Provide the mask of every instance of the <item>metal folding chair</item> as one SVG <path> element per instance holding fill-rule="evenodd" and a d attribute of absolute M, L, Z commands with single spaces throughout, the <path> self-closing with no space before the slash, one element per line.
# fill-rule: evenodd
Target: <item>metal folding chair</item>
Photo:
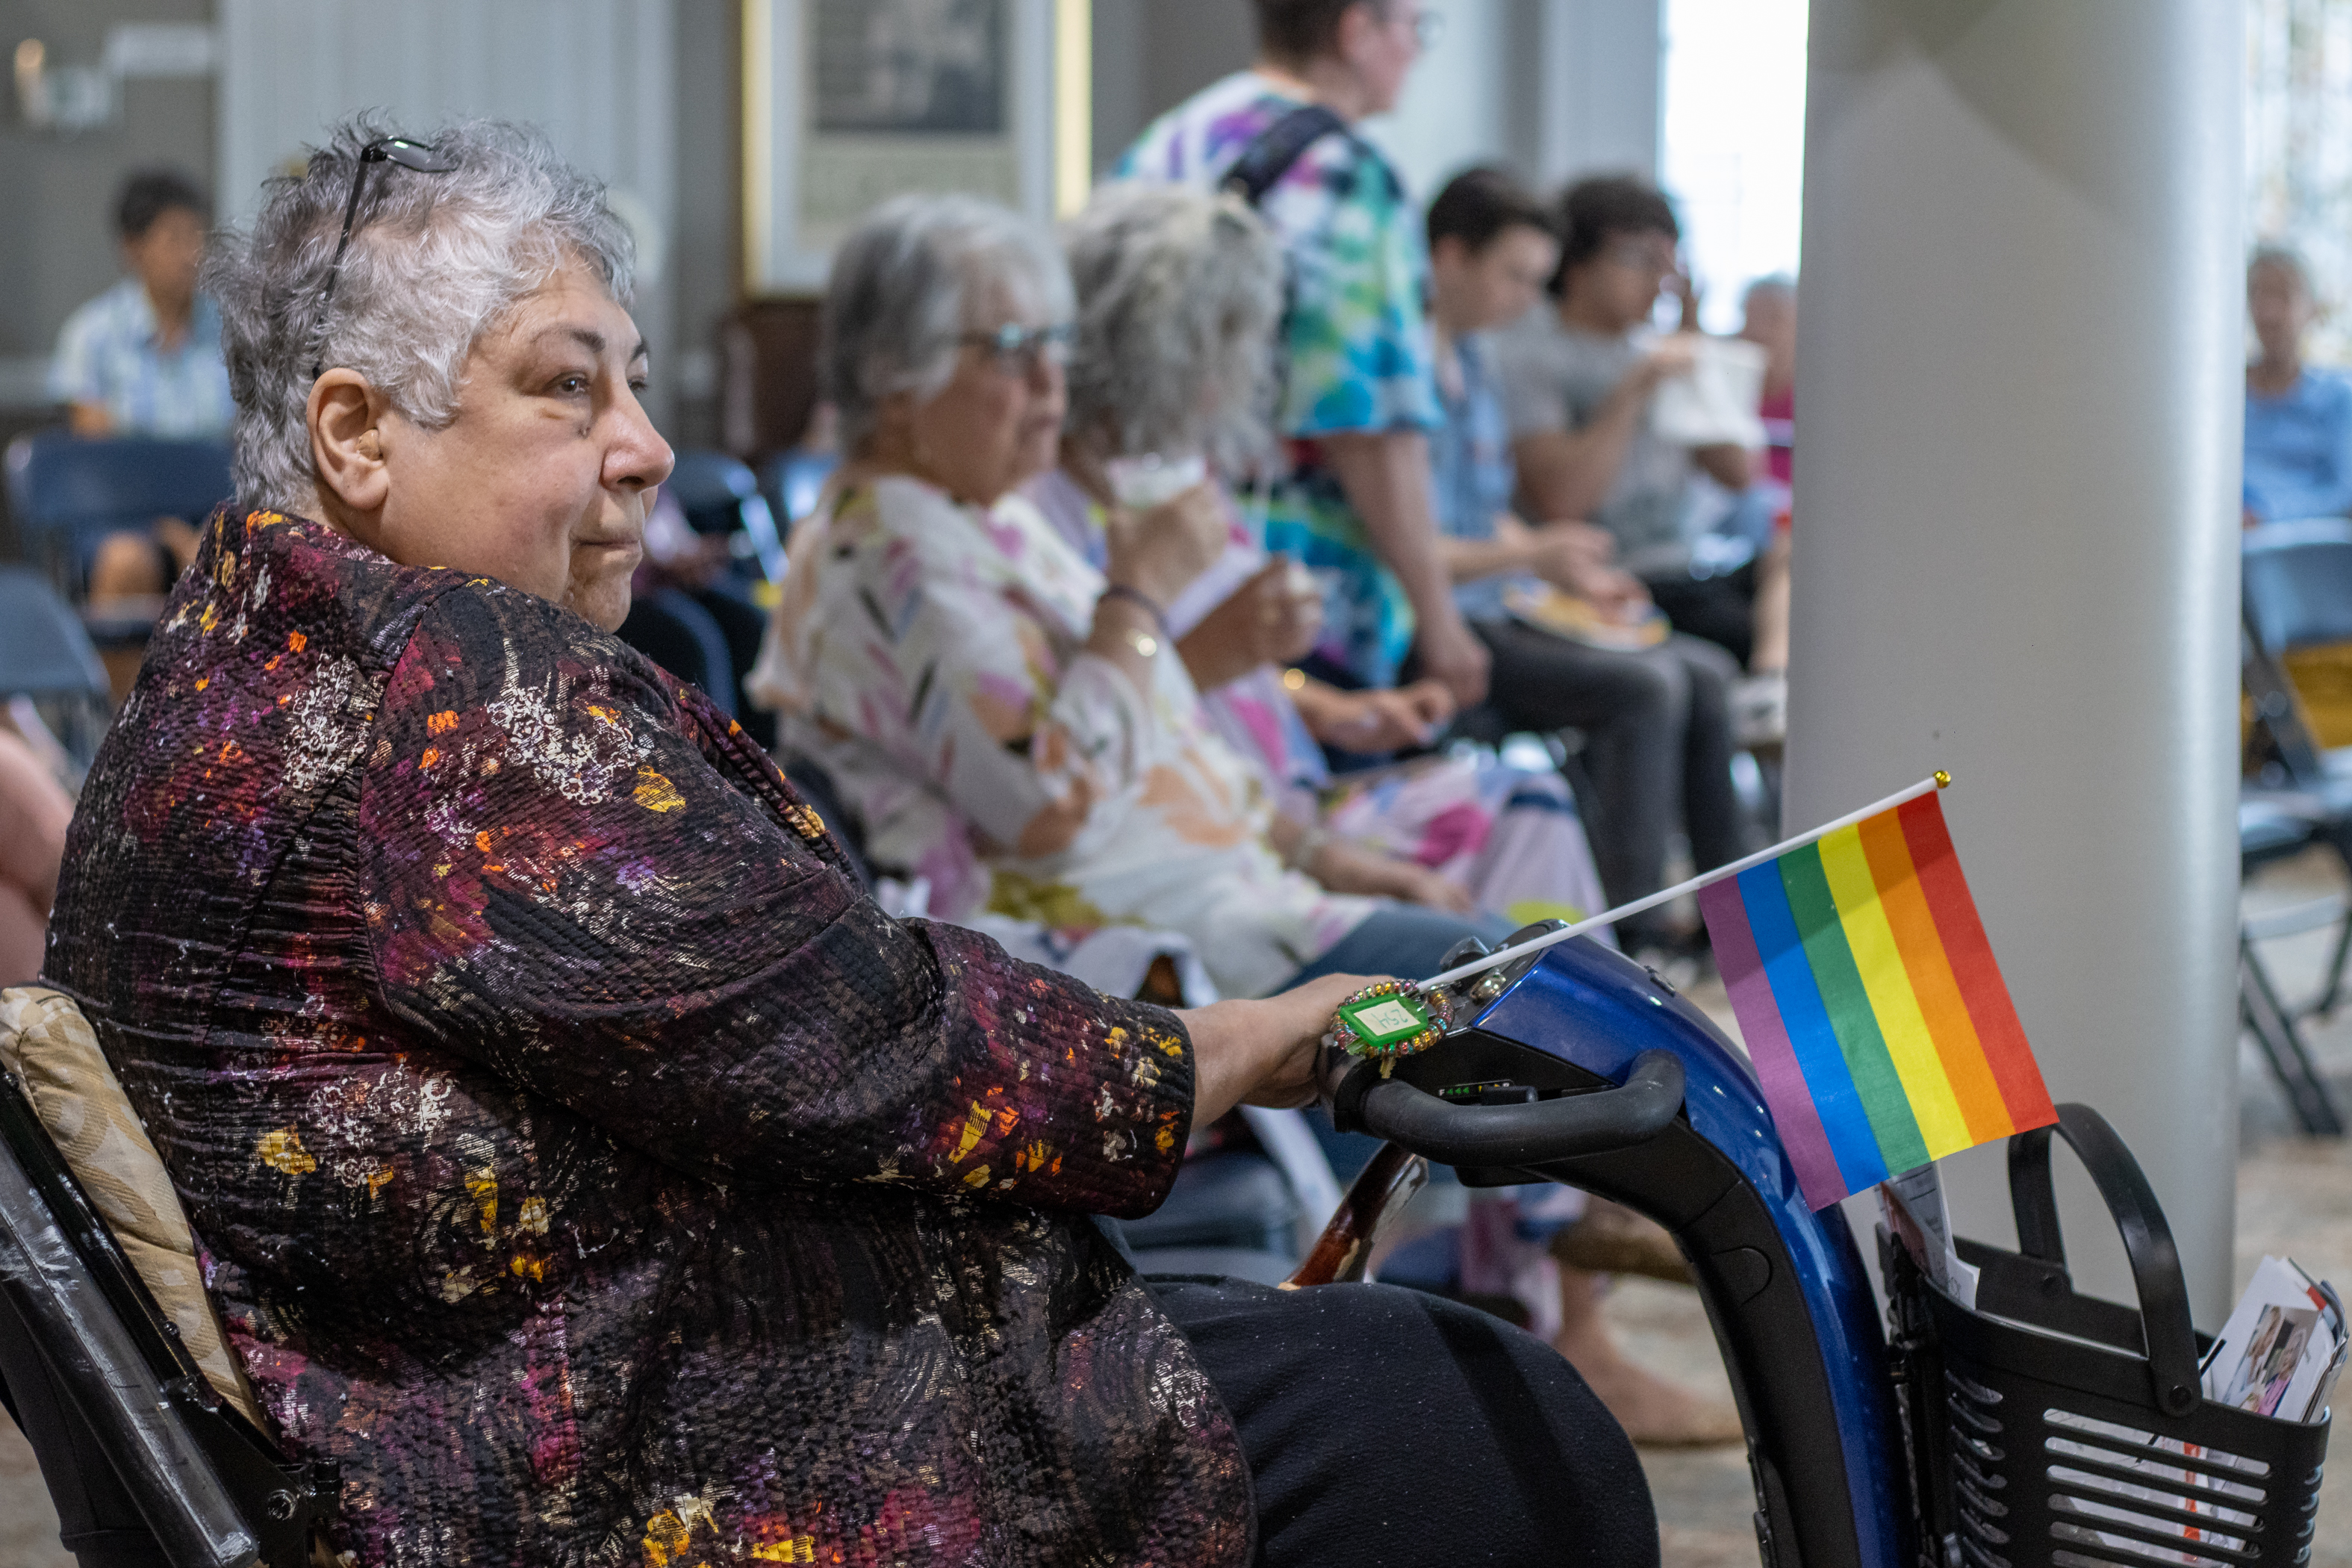
<path fill-rule="evenodd" d="M 782 582 L 785 570 L 784 548 L 772 509 L 751 469 L 739 459 L 720 452 L 689 449 L 677 452 L 674 469 L 665 484 L 698 531 L 727 535 L 736 558 L 755 562 L 768 582 Z"/>
<path fill-rule="evenodd" d="M 21 565 L 0 565 L 0 698 L 26 696 L 49 709 L 60 740 L 78 766 L 87 767 L 103 733 L 110 698 L 108 675 L 80 619 L 38 571 Z"/>
<path fill-rule="evenodd" d="M 5 465 L 12 510 L 29 551 L 45 565 L 60 588 L 78 597 L 89 555 L 107 533 L 148 528 L 157 517 L 174 516 L 197 524 L 233 493 L 230 447 L 225 442 L 165 440 L 145 437 L 80 438 L 57 429 L 19 435 L 6 447 Z"/>
<path fill-rule="evenodd" d="M 787 532 L 795 524 L 814 512 L 821 499 L 825 482 L 839 466 L 840 458 L 835 453 L 791 450 L 777 455 L 764 462 L 760 476 L 762 489 Z"/>
<path fill-rule="evenodd" d="M 2313 824 L 2315 838 L 2332 847 L 2352 877 L 2352 752 L 2324 753 L 2314 738 L 2284 665 L 2286 654 L 2309 647 L 2352 643 L 2352 521 L 2326 519 L 2269 524 L 2246 533 L 2243 552 L 2243 680 L 2253 709 L 2253 725 L 2272 752 L 2252 795 Z M 2295 1009 L 2298 1016 L 2331 1014 L 2342 998 L 2347 961 L 2352 959 L 2352 902 L 2348 905 L 2318 993 Z"/>
<path fill-rule="evenodd" d="M 2332 1093 L 2312 1057 L 2301 1031 L 2297 1011 L 2285 1005 L 2256 944 L 2348 918 L 2344 899 L 2327 898 L 2267 916 L 2240 920 L 2240 1020 L 2263 1054 L 2303 1131 L 2315 1136 L 2339 1136 L 2347 1130 Z M 2295 855 L 2314 841 L 2317 830 L 2309 819 L 2257 797 L 2241 799 L 2239 816 L 2242 873 Z"/>

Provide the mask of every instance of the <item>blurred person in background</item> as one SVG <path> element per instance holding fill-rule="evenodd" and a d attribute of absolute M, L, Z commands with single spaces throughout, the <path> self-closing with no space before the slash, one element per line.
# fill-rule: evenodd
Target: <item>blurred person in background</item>
<path fill-rule="evenodd" d="M 1488 655 L 1461 619 L 1438 549 L 1429 495 L 1427 434 L 1440 424 L 1422 306 L 1427 267 L 1417 212 L 1392 165 L 1350 127 L 1361 118 L 1391 110 L 1438 17 L 1415 0 L 1255 0 L 1261 53 L 1255 66 L 1211 85 L 1153 123 L 1118 164 L 1118 176 L 1219 187 L 1252 170 L 1264 188 L 1256 206 L 1283 241 L 1289 268 L 1277 432 L 1290 443 L 1291 468 L 1269 490 L 1263 543 L 1302 561 L 1326 585 L 1326 622 L 1312 667 L 1347 687 L 1394 686 L 1408 653 L 1463 706 L 1486 692 Z"/>
<path fill-rule="evenodd" d="M 2352 384 L 2336 372 L 2307 366 L 2303 357 L 2305 340 L 2318 313 L 2307 267 L 2296 251 L 2267 245 L 2255 250 L 2247 271 L 2248 308 L 2258 352 L 2246 372 L 2242 506 L 2246 525 L 2309 517 L 2335 517 L 2352 512 Z"/>
<path fill-rule="evenodd" d="M 196 288 L 210 217 L 209 201 L 194 180 L 172 169 L 150 169 L 129 176 L 116 203 L 116 223 L 128 277 L 76 310 L 63 327 L 48 376 L 51 398 L 68 405 L 71 430 L 81 437 L 142 436 L 175 439 L 222 439 L 227 435 L 235 409 L 223 355 L 221 313 Z M 90 566 L 88 595 L 94 605 L 161 593 L 194 555 L 198 537 L 188 519 L 160 519 L 148 535 L 122 532 L 103 540 Z"/>
<path fill-rule="evenodd" d="M 1516 478 L 1502 405 L 1483 332 L 1525 315 L 1552 271 L 1559 247 L 1540 205 L 1500 170 L 1476 168 L 1454 178 L 1432 204 L 1427 223 L 1433 260 L 1432 320 L 1438 384 L 1447 419 L 1432 442 L 1438 519 L 1461 610 L 1494 656 L 1493 703 L 1514 729 L 1583 731 L 1593 799 L 1593 844 L 1612 903 L 1628 902 L 1664 887 L 1669 834 L 1685 826 L 1697 869 L 1709 869 L 1746 852 L 1745 830 L 1731 779 L 1728 691 L 1738 672 L 1725 650 L 1696 637 L 1664 631 L 1642 582 L 1612 563 L 1613 541 L 1605 531 L 1563 517 L 1530 526 L 1510 510 Z M 1623 921 L 1618 933 L 1629 951 L 1673 945 L 1690 933 L 1661 910 Z M 1578 603 L 1582 621 L 1571 628 L 1549 614 L 1549 589 Z"/>
<path fill-rule="evenodd" d="M 1257 549 L 1230 493 L 1229 476 L 1248 471 L 1267 444 L 1273 342 L 1282 309 L 1283 252 L 1269 227 L 1234 195 L 1137 180 L 1106 185 L 1064 231 L 1078 305 L 1061 465 L 1027 487 L 1045 517 L 1094 564 L 1106 564 L 1110 520 L 1132 475 L 1191 459 L 1203 468 L 1228 526 L 1224 551 L 1167 609 L 1170 629 L 1211 725 L 1300 835 L 1290 858 L 1325 888 L 1374 893 L 1460 913 L 1483 907 L 1517 926 L 1545 918 L 1579 919 L 1601 908 L 1599 882 L 1571 798 L 1555 772 L 1516 769 L 1490 753 L 1421 758 L 1372 776 L 1331 778 L 1318 742 L 1371 752 L 1425 746 L 1451 711 L 1451 697 L 1437 683 L 1342 691 L 1292 668 L 1319 631 L 1321 595 L 1297 585 L 1293 563 Z"/>
<path fill-rule="evenodd" d="M 1657 339 L 1649 329 L 1658 297 L 1679 274 L 1680 226 L 1666 197 L 1649 183 L 1629 175 L 1579 181 L 1562 195 L 1559 213 L 1560 260 L 1549 285 L 1554 306 L 1531 311 L 1496 341 L 1496 353 L 1524 502 L 1535 517 L 1588 519 L 1612 535 L 1624 565 L 1644 578 L 1656 603 L 1678 629 L 1717 642 L 1745 664 L 1753 640 L 1754 565 L 1727 575 L 1696 576 L 1688 525 L 1691 476 L 1701 469 L 1728 492 L 1746 490 L 1753 473 L 1751 453 L 1734 442 L 1687 447 L 1663 437 L 1652 426 L 1652 399 L 1663 383 L 1692 372 L 1697 349 L 1690 333 Z"/>
<path fill-rule="evenodd" d="M 1229 547 L 1229 515 L 1207 482 L 1106 514 L 1100 570 L 1021 490 L 1060 459 L 1073 290 L 1062 255 L 1029 221 L 973 197 L 901 197 L 876 209 L 837 252 L 826 305 L 824 376 L 840 414 L 847 461 L 800 535 L 776 626 L 786 743 L 820 762 L 863 824 L 877 868 L 929 883 L 932 914 L 953 921 L 982 911 L 1062 929 L 1142 923 L 1187 935 L 1221 994 L 1257 997 L 1332 971 L 1428 974 L 1464 934 L 1499 940 L 1509 925 L 1467 913 L 1461 892 L 1417 865 L 1391 865 L 1329 841 L 1276 811 L 1244 760 L 1215 734 L 1182 656 L 1170 611 Z"/>
<path fill-rule="evenodd" d="M 1797 292 L 1794 279 L 1777 274 L 1755 279 L 1743 297 L 1743 321 L 1738 336 L 1766 350 L 1767 359 L 1758 411 L 1765 429 L 1763 471 L 1750 493 L 1763 492 L 1770 499 L 1774 516 L 1788 509 L 1792 485 L 1794 404 L 1793 394 L 1797 326 Z"/>
<path fill-rule="evenodd" d="M 0 713 L 0 986 L 28 984 L 37 976 L 42 962 L 45 930 L 59 877 L 72 803 L 38 752 L 18 733 L 6 713 Z"/>

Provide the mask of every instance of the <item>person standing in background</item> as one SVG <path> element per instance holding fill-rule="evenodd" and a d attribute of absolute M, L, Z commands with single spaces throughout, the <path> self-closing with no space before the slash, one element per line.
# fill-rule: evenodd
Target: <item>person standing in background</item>
<path fill-rule="evenodd" d="M 2245 525 L 2299 518 L 2343 516 L 2352 511 L 2352 384 L 2337 373 L 2308 367 L 2303 358 L 2304 339 L 2318 313 L 2306 266 L 2296 252 L 2282 247 L 2264 246 L 2255 251 L 2248 268 L 2246 293 L 2259 355 L 2247 369 L 2244 423 L 2243 506 Z"/>
<path fill-rule="evenodd" d="M 1326 585 L 1326 627 L 1311 668 L 1340 684 L 1393 686 L 1408 651 L 1418 652 L 1419 673 L 1441 680 L 1463 705 L 1486 696 L 1489 657 L 1456 609 L 1431 512 L 1428 436 L 1441 422 L 1423 311 L 1427 264 L 1418 215 L 1393 167 L 1350 127 L 1363 117 L 1391 110 L 1438 21 L 1415 0 L 1255 0 L 1261 56 L 1255 66 L 1212 85 L 1153 123 L 1118 164 L 1117 176 L 1219 186 L 1240 166 L 1280 164 L 1256 205 L 1283 242 L 1290 271 L 1277 431 L 1291 443 L 1292 469 L 1269 492 L 1265 547 L 1300 558 Z M 1271 153 L 1303 129 L 1316 132 L 1285 159 Z"/>
<path fill-rule="evenodd" d="M 222 350 L 222 322 L 217 308 L 196 289 L 211 213 L 206 196 L 190 178 L 171 169 L 150 169 L 129 176 L 116 203 L 116 220 L 128 277 L 75 310 L 62 329 L 48 378 L 51 397 L 68 405 L 71 431 L 81 437 L 139 436 L 177 439 L 226 439 L 235 411 Z M 117 533 L 102 542 L 89 569 L 89 595 L 93 605 L 161 593 L 194 555 L 198 536 L 187 519 L 160 519 L 150 534 Z"/>

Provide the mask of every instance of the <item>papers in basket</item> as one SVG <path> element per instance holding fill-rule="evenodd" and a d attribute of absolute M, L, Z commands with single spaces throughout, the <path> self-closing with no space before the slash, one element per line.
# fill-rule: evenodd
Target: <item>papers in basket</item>
<path fill-rule="evenodd" d="M 1879 1184 L 1877 1188 L 1889 1229 L 1911 1254 L 1915 1262 L 1948 1296 L 1973 1310 L 1980 1270 L 1959 1258 L 1954 1242 L 1937 1164 L 1932 1162 Z"/>
<path fill-rule="evenodd" d="M 2315 1282 L 2292 1260 L 2265 1256 L 2205 1360 L 2201 1373 L 2202 1393 L 2210 1400 L 2284 1420 L 2312 1421 L 2323 1415 L 2347 1357 L 2347 1339 L 2343 1308 L 2331 1285 Z"/>

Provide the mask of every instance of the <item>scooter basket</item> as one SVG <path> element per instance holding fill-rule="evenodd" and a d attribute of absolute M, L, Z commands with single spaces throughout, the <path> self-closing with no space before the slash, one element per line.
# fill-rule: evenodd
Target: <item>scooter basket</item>
<path fill-rule="evenodd" d="M 2309 1561 L 2328 1424 L 2279 1420 L 2203 1399 L 2198 1372 L 2208 1341 L 2192 1329 L 2179 1262 L 2168 1226 L 2139 1166 L 2109 1125 L 2087 1106 L 2061 1105 L 2058 1131 L 2077 1152 L 2121 1230 L 2140 1300 L 2139 1311 L 2075 1293 L 2065 1264 L 2050 1173 L 2050 1128 L 2014 1136 L 2008 1164 L 2021 1249 L 2015 1254 L 1959 1239 L 1959 1257 L 1981 1270 L 1973 1310 L 1926 1278 L 1906 1248 L 1880 1235 L 1890 1295 L 1895 1375 L 1905 1429 L 1923 1563 L 1929 1568 L 2291 1568 Z"/>

